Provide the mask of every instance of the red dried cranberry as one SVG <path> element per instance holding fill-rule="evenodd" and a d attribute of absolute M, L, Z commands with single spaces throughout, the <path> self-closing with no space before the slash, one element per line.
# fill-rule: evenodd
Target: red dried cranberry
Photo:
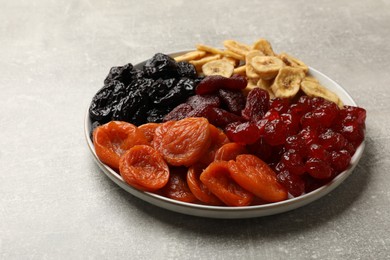
<path fill-rule="evenodd" d="M 283 163 L 288 171 L 293 174 L 300 175 L 304 173 L 305 173 L 305 168 L 302 157 L 294 150 L 289 150 L 283 154 L 280 162 Z"/>
<path fill-rule="evenodd" d="M 237 122 L 229 124 L 225 127 L 225 132 L 230 141 L 237 142 L 238 142 L 246 144 L 252 144 L 256 142 L 260 137 L 260 134 L 258 129 L 255 124 L 248 122 L 241 123 Z"/>
<path fill-rule="evenodd" d="M 364 131 L 363 126 L 361 126 L 356 122 L 344 122 L 339 132 L 347 139 L 352 142 L 358 144 L 359 144 L 363 141 L 364 137 Z"/>
<path fill-rule="evenodd" d="M 308 157 L 311 158 L 316 158 L 326 162 L 330 162 L 331 156 L 331 154 L 322 146 L 318 144 L 311 144 L 308 151 Z"/>
<path fill-rule="evenodd" d="M 288 136 L 294 135 L 298 133 L 300 129 L 300 119 L 296 114 L 284 113 L 280 115 L 280 116 L 282 120 L 285 124 L 287 128 Z"/>
<path fill-rule="evenodd" d="M 333 151 L 331 154 L 331 164 L 333 168 L 334 169 L 335 169 L 337 173 L 340 173 L 348 168 L 349 165 L 351 160 L 351 156 L 348 151 L 344 150 L 339 150 L 341 151 Z"/>
<path fill-rule="evenodd" d="M 294 197 L 297 197 L 301 195 L 305 192 L 305 183 L 301 178 L 300 176 L 291 173 L 287 170 L 284 170 L 277 175 L 277 179 L 283 186 L 287 188 L 288 192 Z"/>
<path fill-rule="evenodd" d="M 292 149 L 293 150 L 294 150 L 302 156 L 300 157 L 305 157 L 307 153 L 307 149 L 305 144 L 301 136 L 297 135 L 293 135 L 286 138 L 285 148 L 288 150 Z"/>
<path fill-rule="evenodd" d="M 291 104 L 291 105 L 288 110 L 287 113 L 293 114 L 300 118 L 306 114 L 306 113 L 310 111 L 310 107 L 300 103 L 296 103 L 298 104 Z"/>
<path fill-rule="evenodd" d="M 267 122 L 264 128 L 264 137 L 267 142 L 271 145 L 273 146 L 280 145 L 284 144 L 286 142 L 287 134 L 287 128 L 283 121 L 279 119 L 277 119 Z"/>
<path fill-rule="evenodd" d="M 343 110 L 347 113 L 351 114 L 356 117 L 357 123 L 362 125 L 365 123 L 366 117 L 366 110 L 360 107 L 349 106 L 345 105 Z"/>
<path fill-rule="evenodd" d="M 326 131 L 319 135 L 318 140 L 319 144 L 321 144 L 326 150 L 330 151 L 343 149 L 347 144 L 347 140 L 341 134 L 336 132 L 331 129 L 327 129 Z"/>
<path fill-rule="evenodd" d="M 318 135 L 316 130 L 312 128 L 308 127 L 303 129 L 298 133 L 298 136 L 302 138 L 303 141 L 307 148 L 308 147 L 313 143 L 316 143 L 317 141 Z"/>
<path fill-rule="evenodd" d="M 247 148 L 249 151 L 251 153 L 255 155 L 264 161 L 268 162 L 271 157 L 273 153 L 272 145 L 271 147 L 269 144 L 263 139 L 265 138 L 259 138 L 256 142 L 252 144 L 247 146 Z"/>
<path fill-rule="evenodd" d="M 305 165 L 306 171 L 307 172 L 313 177 L 319 179 L 327 179 L 331 177 L 334 171 L 331 166 L 327 163 L 319 159 L 315 158 L 312 158 L 308 159 Z"/>
<path fill-rule="evenodd" d="M 313 97 L 313 99 L 312 97 L 310 101 L 311 109 L 313 110 L 319 107 L 325 103 L 325 99 L 320 97 Z"/>
<path fill-rule="evenodd" d="M 280 114 L 285 113 L 288 111 L 290 104 L 289 99 L 285 98 L 275 98 L 270 101 L 270 105 L 269 109 L 275 110 L 276 111 L 280 113 Z"/>
<path fill-rule="evenodd" d="M 263 117 L 268 110 L 269 106 L 269 94 L 268 92 L 264 90 L 259 88 L 254 88 L 256 89 L 251 90 L 248 94 L 245 107 L 241 112 L 243 117 L 247 120 L 257 121 L 263 118 Z"/>

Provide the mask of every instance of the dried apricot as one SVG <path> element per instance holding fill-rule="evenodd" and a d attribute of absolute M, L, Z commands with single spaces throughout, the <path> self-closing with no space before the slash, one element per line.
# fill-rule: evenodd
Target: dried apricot
<path fill-rule="evenodd" d="M 202 157 L 200 160 L 200 162 L 208 165 L 209 164 L 213 161 L 216 153 L 219 148 L 225 144 L 229 143 L 229 140 L 223 131 L 214 126 L 215 125 L 210 124 L 209 126 L 210 132 L 211 144 L 208 150 Z"/>
<path fill-rule="evenodd" d="M 161 190 L 161 194 L 166 197 L 180 201 L 187 202 L 191 203 L 197 201 L 197 199 L 191 191 L 189 187 L 188 186 L 186 179 L 187 172 L 187 168 L 183 167 L 171 167 L 170 170 L 170 176 L 168 182 L 165 187 Z"/>
<path fill-rule="evenodd" d="M 200 176 L 200 179 L 212 193 L 216 196 L 228 206 L 245 206 L 250 205 L 254 197 L 252 193 L 246 190 L 234 181 L 230 175 L 230 171 L 228 162 L 224 161 L 214 161 L 206 168 Z"/>
<path fill-rule="evenodd" d="M 285 187 L 284 187 L 278 182 L 276 174 L 268 165 L 257 157 L 253 155 L 247 154 L 242 155 L 238 155 L 236 158 L 236 162 L 232 160 L 228 162 L 232 178 L 241 186 L 267 202 L 274 202 L 281 201 L 287 199 L 288 194 Z"/>
<path fill-rule="evenodd" d="M 225 144 L 218 149 L 215 154 L 214 160 L 220 160 L 224 161 L 235 160 L 238 155 L 243 154 L 247 154 L 248 152 L 244 144 L 240 143 L 232 142 L 233 143 L 229 143 Z"/>
<path fill-rule="evenodd" d="M 148 191 L 155 191 L 162 188 L 167 184 L 170 174 L 168 166 L 159 153 L 151 147 L 147 145 L 136 145 L 127 151 L 121 158 L 119 162 L 119 171 L 126 183 L 138 189 Z"/>
<path fill-rule="evenodd" d="M 161 129 L 161 141 L 159 131 L 160 127 L 156 129 L 156 138 L 158 139 L 154 144 L 156 148 L 170 165 L 177 166 L 190 166 L 200 159 L 208 149 L 211 143 L 210 134 L 210 129 L 208 120 L 204 118 L 189 117 L 175 122 L 168 125 L 166 129 Z"/>
<path fill-rule="evenodd" d="M 167 122 L 160 124 L 155 130 L 154 136 L 152 142 L 152 147 L 154 147 L 158 151 L 161 145 L 164 134 L 168 131 L 169 127 L 175 123 L 177 121 L 167 121 Z"/>
<path fill-rule="evenodd" d="M 203 164 L 195 164 L 188 169 L 187 176 L 187 183 L 189 188 L 196 198 L 200 201 L 206 204 L 211 205 L 221 205 L 223 204 L 216 196 L 212 194 L 208 188 L 200 181 L 200 176 L 203 171 L 204 167 Z"/>
<path fill-rule="evenodd" d="M 138 127 L 139 130 L 142 131 L 149 143 L 151 143 L 153 139 L 156 128 L 161 124 L 157 123 L 147 123 Z"/>
<path fill-rule="evenodd" d="M 141 131 L 134 125 L 126 122 L 120 121 L 112 121 L 96 128 L 93 133 L 93 141 L 96 153 L 99 159 L 104 163 L 116 170 L 119 169 L 119 161 L 120 157 L 125 151 L 129 149 L 135 145 L 148 144 L 148 142 L 142 131 Z"/>

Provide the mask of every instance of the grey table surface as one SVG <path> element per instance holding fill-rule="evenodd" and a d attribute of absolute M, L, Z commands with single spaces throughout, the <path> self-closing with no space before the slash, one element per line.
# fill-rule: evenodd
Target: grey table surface
<path fill-rule="evenodd" d="M 292 259 L 390 259 L 390 176 L 390 132 L 390 0 L 341 1 L 337 0 L 317 1 L 236 1 L 232 0 L 204 1 L 102 1 L 74 0 L 8 1 L 2 0 L 0 14 L 0 259 L 7 259 Z M 260 37 L 268 39 L 277 51 L 288 51 L 341 84 L 361 106 L 368 110 L 366 148 L 360 162 L 352 175 L 330 194 L 304 207 L 278 215 L 244 220 L 222 220 L 194 217 L 171 212 L 146 203 L 130 195 L 107 178 L 96 165 L 87 147 L 83 131 L 84 115 L 92 97 L 100 87 L 110 67 L 131 62 L 135 63 L 151 57 L 156 52 L 169 52 L 193 48 L 196 42 L 222 47 L 221 42 L 229 37 L 250 44 Z"/>

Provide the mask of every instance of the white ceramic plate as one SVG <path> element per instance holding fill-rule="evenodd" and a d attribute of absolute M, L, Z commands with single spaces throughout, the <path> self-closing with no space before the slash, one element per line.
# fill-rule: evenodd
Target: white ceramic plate
<path fill-rule="evenodd" d="M 125 183 L 120 175 L 99 160 L 95 152 L 93 144 L 90 138 L 91 123 L 87 109 L 85 120 L 85 135 L 89 149 L 98 165 L 101 169 L 112 181 L 131 194 L 147 202 L 159 207 L 169 210 L 185 214 L 203 217 L 231 219 L 248 218 L 258 217 L 276 214 L 284 212 L 298 208 L 308 204 L 322 197 L 330 192 L 342 183 L 353 171 L 361 157 L 365 146 L 364 142 L 359 146 L 352 158 L 351 163 L 348 169 L 340 174 L 327 184 L 311 192 L 298 197 L 275 203 L 253 206 L 234 207 L 220 206 L 211 206 L 187 203 L 174 200 L 162 196 L 147 192 L 140 191 Z M 310 68 L 309 73 L 320 81 L 321 84 L 337 94 L 346 105 L 351 105 L 356 106 L 356 104 L 350 95 L 339 85 L 331 79 L 317 70 Z M 134 66 L 142 69 L 144 62 L 142 62 Z M 169 54 L 174 57 L 185 52 L 183 52 Z"/>

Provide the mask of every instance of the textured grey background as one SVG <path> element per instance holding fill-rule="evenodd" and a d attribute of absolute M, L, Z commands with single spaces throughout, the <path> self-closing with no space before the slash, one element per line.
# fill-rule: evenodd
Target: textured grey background
<path fill-rule="evenodd" d="M 9 1 L 1 0 L 0 17 L 0 247 L 0 259 L 94 259 L 107 258 L 154 259 L 180 259 L 184 258 L 219 259 L 390 259 L 390 211 L 390 159 L 389 119 L 390 109 L 390 1 L 341 1 L 337 0 L 319 1 L 237 1 L 229 0 L 207 1 L 79 1 L 73 0 Z M 111 66 L 140 61 L 150 57 L 156 52 L 169 52 L 191 48 L 198 42 L 219 46 L 224 39 L 231 38 L 250 43 L 260 37 L 269 38 L 276 51 L 290 52 L 326 74 L 346 88 L 359 104 L 367 109 L 367 145 L 363 156 L 353 175 L 329 195 L 305 207 L 280 215 L 244 220 L 212 220 L 177 214 L 147 204 L 122 190 L 102 174 L 94 162 L 84 140 L 83 127 L 84 114 L 94 93 L 102 86 L 102 82 Z"/>

